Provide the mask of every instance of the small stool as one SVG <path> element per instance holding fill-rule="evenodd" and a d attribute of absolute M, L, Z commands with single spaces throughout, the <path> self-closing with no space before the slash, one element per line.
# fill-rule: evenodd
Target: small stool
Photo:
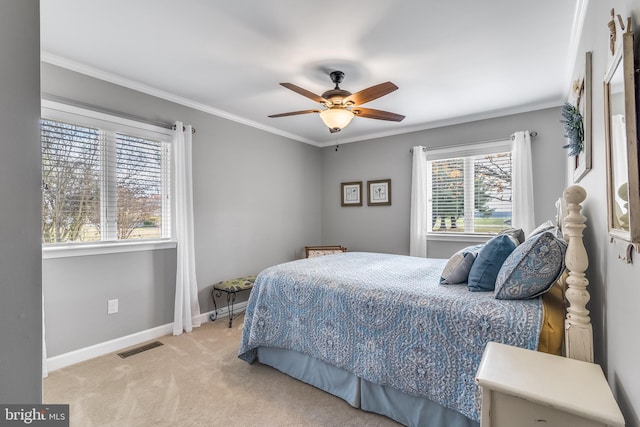
<path fill-rule="evenodd" d="M 217 318 L 217 305 L 214 297 L 220 297 L 223 291 L 226 295 L 227 305 L 229 317 L 229 328 L 232 327 L 234 304 L 236 297 L 236 293 L 244 291 L 251 290 L 257 276 L 253 275 L 240 278 L 224 281 L 214 284 L 211 293 L 212 300 L 214 305 L 214 312 L 210 316 L 210 321 L 215 321 Z"/>

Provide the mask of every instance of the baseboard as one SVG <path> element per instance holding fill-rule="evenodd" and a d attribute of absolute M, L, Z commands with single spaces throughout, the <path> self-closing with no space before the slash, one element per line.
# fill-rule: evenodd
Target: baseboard
<path fill-rule="evenodd" d="M 167 324 L 108 341 L 59 355 L 47 358 L 47 371 L 50 372 L 103 355 L 116 352 L 129 347 L 133 346 L 168 335 L 173 334 L 173 323 Z M 209 316 L 214 312 L 203 313 L 195 318 L 202 324 L 210 321 Z M 247 305 L 245 300 L 234 305 L 234 314 L 244 311 Z M 218 319 L 228 316 L 228 309 L 226 307 L 218 309 Z"/>
<path fill-rule="evenodd" d="M 243 301 L 234 304 L 234 315 L 243 312 L 248 304 L 248 301 Z M 210 321 L 210 315 L 215 311 L 211 311 L 206 313 L 201 314 L 195 318 L 203 323 Z M 228 317 L 229 313 L 227 307 L 222 307 L 217 310 L 217 318 L 219 319 L 223 317 Z"/>

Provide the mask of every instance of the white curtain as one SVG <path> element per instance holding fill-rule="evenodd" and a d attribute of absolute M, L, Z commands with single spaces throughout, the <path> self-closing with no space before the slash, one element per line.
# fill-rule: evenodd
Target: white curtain
<path fill-rule="evenodd" d="M 535 227 L 535 220 L 533 190 L 533 183 L 532 160 L 530 131 L 520 131 L 512 134 L 512 189 L 513 193 L 512 220 L 512 227 L 522 229 L 527 236 Z"/>
<path fill-rule="evenodd" d="M 199 316 L 200 312 L 198 297 L 198 290 L 195 267 L 192 174 L 192 126 L 183 126 L 183 123 L 178 121 L 175 125 L 174 137 L 175 169 L 176 227 L 177 249 L 176 278 L 175 307 L 174 314 L 173 335 L 180 335 L 183 331 L 191 332 L 194 326 L 200 326 Z"/>
<path fill-rule="evenodd" d="M 411 201 L 410 224 L 410 256 L 427 257 L 427 242 L 426 238 L 427 232 L 427 193 L 428 189 L 427 180 L 427 162 L 424 147 L 415 145 L 412 149 L 413 154 L 412 169 Z"/>

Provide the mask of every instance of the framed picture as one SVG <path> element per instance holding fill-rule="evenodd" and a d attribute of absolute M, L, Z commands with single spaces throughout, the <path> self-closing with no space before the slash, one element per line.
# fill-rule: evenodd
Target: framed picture
<path fill-rule="evenodd" d="M 345 207 L 354 206 L 362 206 L 362 180 L 357 182 L 351 182 L 341 183 L 341 206 Z"/>
<path fill-rule="evenodd" d="M 589 50 L 585 55 L 585 59 L 584 74 L 580 76 L 574 81 L 572 93 L 573 93 L 575 105 L 578 109 L 582 117 L 583 127 L 583 150 L 576 156 L 572 159 L 573 163 L 573 179 L 574 183 L 578 182 L 591 170 L 592 164 L 592 62 L 592 54 Z"/>
<path fill-rule="evenodd" d="M 368 190 L 368 206 L 386 206 L 391 205 L 391 179 L 385 179 L 383 180 L 373 180 L 367 182 Z"/>

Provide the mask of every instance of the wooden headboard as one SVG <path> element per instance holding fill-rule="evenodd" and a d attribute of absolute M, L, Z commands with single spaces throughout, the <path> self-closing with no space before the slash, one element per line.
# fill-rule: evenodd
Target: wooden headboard
<path fill-rule="evenodd" d="M 586 217 L 581 214 L 581 204 L 586 198 L 586 192 L 581 186 L 573 185 L 564 190 L 563 197 L 566 203 L 566 216 L 561 221 L 563 234 L 568 243 L 565 260 L 567 270 L 565 298 L 568 304 L 565 320 L 565 356 L 571 358 L 589 362 L 593 362 L 593 333 L 589 313 L 586 306 L 590 299 L 590 295 L 587 289 L 589 282 L 585 275 L 588 265 L 588 256 L 583 241 L 583 232 L 586 227 Z"/>

